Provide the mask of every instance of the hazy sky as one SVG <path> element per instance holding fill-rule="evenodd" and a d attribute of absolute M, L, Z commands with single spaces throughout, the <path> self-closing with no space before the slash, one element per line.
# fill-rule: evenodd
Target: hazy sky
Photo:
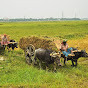
<path fill-rule="evenodd" d="M 88 18 L 88 0 L 0 0 L 0 18 L 7 18 L 5 17 L 12 18 L 24 18 L 22 17 L 29 18 L 39 18 L 54 17 L 62 17 L 62 11 L 63 13 L 63 17 L 76 17 L 74 16 L 81 18 Z"/>

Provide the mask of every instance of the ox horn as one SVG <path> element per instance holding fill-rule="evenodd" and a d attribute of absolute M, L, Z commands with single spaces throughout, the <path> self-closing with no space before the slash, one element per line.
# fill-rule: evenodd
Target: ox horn
<path fill-rule="evenodd" d="M 50 56 L 52 56 L 61 55 L 59 53 L 51 53 Z"/>
<path fill-rule="evenodd" d="M 78 50 L 78 52 L 81 52 L 81 50 Z"/>
<path fill-rule="evenodd" d="M 81 50 L 73 50 L 75 51 L 71 51 L 74 52 L 81 52 Z"/>

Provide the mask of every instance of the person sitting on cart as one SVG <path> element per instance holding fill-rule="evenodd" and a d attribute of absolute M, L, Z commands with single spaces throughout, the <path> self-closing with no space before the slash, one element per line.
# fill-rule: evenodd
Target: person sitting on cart
<path fill-rule="evenodd" d="M 2 39 L 1 44 L 2 45 L 8 45 L 9 43 L 8 38 L 7 40 L 7 35 L 5 33 Z"/>
<path fill-rule="evenodd" d="M 60 49 L 63 54 L 64 56 L 65 54 L 65 58 L 66 62 L 67 60 L 68 55 L 69 55 L 73 56 L 73 52 L 71 51 L 73 51 L 72 47 L 70 48 L 68 48 L 67 40 L 65 40 L 67 39 L 63 40 L 61 44 Z"/>

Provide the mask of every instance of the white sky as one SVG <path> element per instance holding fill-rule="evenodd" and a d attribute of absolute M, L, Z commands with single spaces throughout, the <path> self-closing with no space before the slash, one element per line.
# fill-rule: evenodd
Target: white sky
<path fill-rule="evenodd" d="M 75 13 L 76 15 L 76 17 L 83 18 L 88 18 L 88 0 L 0 0 L 0 18 L 7 18 L 5 17 L 12 18 L 24 18 L 22 17 L 29 18 L 40 18 L 55 17 L 60 17 L 61 19 L 62 15 L 62 11 L 63 13 L 63 17 L 75 17 Z"/>

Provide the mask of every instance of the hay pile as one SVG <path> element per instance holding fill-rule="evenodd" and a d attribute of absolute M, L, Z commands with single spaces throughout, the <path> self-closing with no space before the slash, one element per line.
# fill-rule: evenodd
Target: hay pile
<path fill-rule="evenodd" d="M 46 39 L 33 36 L 34 37 L 30 37 L 24 38 L 26 37 L 21 38 L 19 42 L 19 47 L 24 50 L 25 50 L 26 47 L 30 44 L 35 45 L 33 46 L 37 49 L 40 48 L 53 50 L 54 51 L 58 51 L 58 49 L 56 47 L 55 43 L 50 40 Z"/>
<path fill-rule="evenodd" d="M 82 39 L 77 40 L 79 39 L 76 40 L 70 40 L 68 41 L 68 45 L 71 47 L 78 47 L 78 49 L 84 50 L 85 49 L 88 53 L 88 36 L 87 36 Z"/>

